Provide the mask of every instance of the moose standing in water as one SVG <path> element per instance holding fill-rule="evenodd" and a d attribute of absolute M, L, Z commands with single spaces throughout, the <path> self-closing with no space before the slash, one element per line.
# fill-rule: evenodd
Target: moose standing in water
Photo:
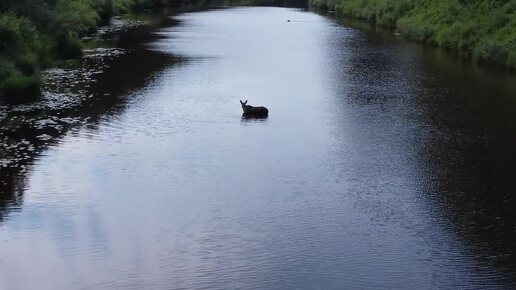
<path fill-rule="evenodd" d="M 268 116 L 268 109 L 264 107 L 255 107 L 248 105 L 247 104 L 248 101 L 243 102 L 240 100 L 241 106 L 242 104 L 243 113 L 243 117 L 263 118 Z"/>

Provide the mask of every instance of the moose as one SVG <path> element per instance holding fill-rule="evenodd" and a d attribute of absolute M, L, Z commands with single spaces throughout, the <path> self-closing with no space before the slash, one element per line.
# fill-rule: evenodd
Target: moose
<path fill-rule="evenodd" d="M 242 100 L 240 100 L 241 105 L 243 110 L 243 117 L 263 118 L 268 116 L 268 109 L 264 107 L 255 107 L 248 105 L 247 104 L 248 101 L 242 102 Z"/>

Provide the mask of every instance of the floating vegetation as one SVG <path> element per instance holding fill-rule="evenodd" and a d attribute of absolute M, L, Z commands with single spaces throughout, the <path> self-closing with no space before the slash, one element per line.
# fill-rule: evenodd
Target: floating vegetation
<path fill-rule="evenodd" d="M 106 48 L 100 47 L 102 48 L 98 48 L 85 50 L 86 55 L 84 56 L 87 58 L 99 58 L 114 57 L 127 53 L 127 51 L 123 49 L 119 48 Z"/>
<path fill-rule="evenodd" d="M 43 135 L 36 136 L 36 138 L 42 141 L 47 141 L 53 138 L 53 137 L 47 134 L 41 134 Z"/>
<path fill-rule="evenodd" d="M 122 16 L 116 16 L 111 19 L 109 26 L 101 27 L 93 34 L 83 37 L 82 40 L 93 40 L 99 38 L 109 38 L 110 35 L 114 35 L 118 34 L 123 31 L 134 28 L 149 24 L 147 23 L 149 22 L 140 20 L 132 19 Z"/>

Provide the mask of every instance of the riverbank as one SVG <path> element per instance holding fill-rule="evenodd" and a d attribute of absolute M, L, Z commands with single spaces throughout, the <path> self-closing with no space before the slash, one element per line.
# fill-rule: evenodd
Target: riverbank
<path fill-rule="evenodd" d="M 495 0 L 483 1 L 465 1 L 443 0 L 438 1 L 392 0 L 387 1 L 369 0 L 310 0 L 310 4 L 313 8 L 326 11 L 334 11 L 337 16 L 346 16 L 366 20 L 379 26 L 388 27 L 400 33 L 407 38 L 428 44 L 444 48 L 464 58 L 469 58 L 479 62 L 511 69 L 516 69 L 516 2 Z"/>
<path fill-rule="evenodd" d="M 111 19 L 116 16 L 134 12 L 160 13 L 169 14 L 175 11 L 190 11 L 222 5 L 245 5 L 266 3 L 268 1 L 242 0 L 195 0 L 191 1 L 145 0 L 90 0 L 58 1 L 27 4 L 9 0 L 0 2 L 0 101 L 6 104 L 19 104 L 37 100 L 41 95 L 41 79 L 43 70 L 55 66 L 56 62 L 69 59 L 78 59 L 84 56 L 84 49 L 87 48 L 86 43 L 90 36 L 110 23 Z"/>

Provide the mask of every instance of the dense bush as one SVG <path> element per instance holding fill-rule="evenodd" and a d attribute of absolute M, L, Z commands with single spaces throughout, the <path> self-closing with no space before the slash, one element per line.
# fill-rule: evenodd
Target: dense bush
<path fill-rule="evenodd" d="M 31 76 L 15 75 L 16 76 L 11 76 L 4 80 L 0 86 L 0 91 L 3 95 L 3 101 L 9 104 L 19 104 L 35 100 L 39 97 L 40 91 L 40 85 L 38 77 Z"/>
<path fill-rule="evenodd" d="M 0 55 L 7 59 L 12 63 L 19 66 L 19 69 L 23 72 L 33 73 L 39 62 L 37 55 L 38 55 L 44 52 L 45 48 L 39 33 L 34 25 L 27 19 L 23 17 L 16 17 L 13 13 L 10 12 L 0 15 Z"/>
<path fill-rule="evenodd" d="M 12 75 L 14 75 L 17 71 L 17 69 L 15 65 L 12 61 L 0 57 L 0 80 L 4 80 L 5 79 Z"/>
<path fill-rule="evenodd" d="M 367 20 L 382 26 L 395 28 L 407 37 L 420 41 L 434 44 L 484 62 L 516 68 L 516 0 L 310 0 L 312 7 L 334 10 L 339 14 Z"/>

